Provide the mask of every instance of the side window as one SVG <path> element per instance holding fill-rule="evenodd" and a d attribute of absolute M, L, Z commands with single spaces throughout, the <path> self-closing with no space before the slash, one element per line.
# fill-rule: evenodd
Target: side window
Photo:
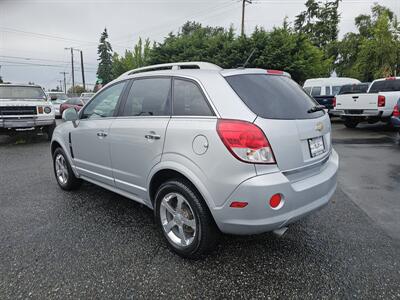
<path fill-rule="evenodd" d="M 337 95 L 340 90 L 341 86 L 332 86 L 332 95 Z"/>
<path fill-rule="evenodd" d="M 86 107 L 82 115 L 83 118 L 96 118 L 111 117 L 113 116 L 120 96 L 126 83 L 125 81 L 118 83 L 113 85 L 100 92 Z"/>
<path fill-rule="evenodd" d="M 304 87 L 304 91 L 309 94 L 311 93 L 311 87 Z"/>
<path fill-rule="evenodd" d="M 171 78 L 146 78 L 144 79 L 140 79 L 134 80 L 129 93 L 122 115 L 127 116 L 168 116 L 170 115 L 170 98 Z"/>
<path fill-rule="evenodd" d="M 325 95 L 331 95 L 331 87 L 330 86 L 326 86 L 325 89 Z"/>
<path fill-rule="evenodd" d="M 195 83 L 186 80 L 174 79 L 174 92 L 173 111 L 173 115 L 178 116 L 213 116 L 213 113 L 208 105 L 206 100 L 199 87 Z"/>
<path fill-rule="evenodd" d="M 321 94 L 321 88 L 320 86 L 318 87 L 313 87 L 311 93 L 312 96 L 320 96 Z"/>

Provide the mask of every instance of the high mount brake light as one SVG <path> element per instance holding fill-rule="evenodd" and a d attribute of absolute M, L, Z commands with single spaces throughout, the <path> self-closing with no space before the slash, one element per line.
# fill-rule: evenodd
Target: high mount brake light
<path fill-rule="evenodd" d="M 219 119 L 217 125 L 217 131 L 222 141 L 230 152 L 238 159 L 248 163 L 271 164 L 276 163 L 271 147 L 266 137 L 260 128 L 252 123 L 238 120 L 233 120 Z"/>
<path fill-rule="evenodd" d="M 284 73 L 283 71 L 279 70 L 266 70 L 267 72 L 267 74 L 278 75 L 283 75 Z"/>

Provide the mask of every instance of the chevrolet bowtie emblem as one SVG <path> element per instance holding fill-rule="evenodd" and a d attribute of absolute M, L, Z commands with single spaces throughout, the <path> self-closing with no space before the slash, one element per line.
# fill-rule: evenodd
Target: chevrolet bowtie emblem
<path fill-rule="evenodd" d="M 324 128 L 324 127 L 323 123 L 319 122 L 320 123 L 317 123 L 315 128 L 316 130 L 321 132 Z"/>

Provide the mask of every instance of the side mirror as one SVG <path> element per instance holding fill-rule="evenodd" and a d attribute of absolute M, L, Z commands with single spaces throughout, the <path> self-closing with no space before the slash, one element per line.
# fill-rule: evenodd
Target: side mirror
<path fill-rule="evenodd" d="M 57 96 L 54 95 L 50 97 L 51 101 L 53 101 L 57 100 Z"/>
<path fill-rule="evenodd" d="M 65 110 L 62 115 L 62 119 L 65 121 L 71 121 L 73 123 L 74 127 L 76 127 L 78 126 L 77 122 L 78 118 L 78 115 L 75 109 L 76 108 L 69 108 Z"/>

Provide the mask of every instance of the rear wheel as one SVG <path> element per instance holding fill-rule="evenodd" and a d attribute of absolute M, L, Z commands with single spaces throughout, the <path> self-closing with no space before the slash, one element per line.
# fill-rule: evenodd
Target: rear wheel
<path fill-rule="evenodd" d="M 344 125 L 348 128 L 356 128 L 359 122 L 358 120 L 348 118 L 344 120 Z"/>
<path fill-rule="evenodd" d="M 171 180 L 161 185 L 155 197 L 155 212 L 156 220 L 170 249 L 182 257 L 195 259 L 207 252 L 211 251 L 215 247 L 218 240 L 219 232 L 209 211 L 203 200 L 191 186 L 186 181 L 179 179 Z"/>
<path fill-rule="evenodd" d="M 55 176 L 58 184 L 64 190 L 73 190 L 79 188 L 81 184 L 81 179 L 77 178 L 74 174 L 66 156 L 62 148 L 57 148 L 53 154 L 53 164 Z"/>

